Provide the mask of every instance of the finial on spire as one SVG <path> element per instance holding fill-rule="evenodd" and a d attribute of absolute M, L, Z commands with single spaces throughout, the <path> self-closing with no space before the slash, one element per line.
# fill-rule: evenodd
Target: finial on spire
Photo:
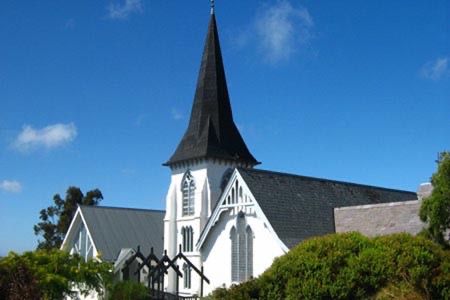
<path fill-rule="evenodd" d="M 211 14 L 214 14 L 215 2 L 215 0 L 211 0 Z"/>

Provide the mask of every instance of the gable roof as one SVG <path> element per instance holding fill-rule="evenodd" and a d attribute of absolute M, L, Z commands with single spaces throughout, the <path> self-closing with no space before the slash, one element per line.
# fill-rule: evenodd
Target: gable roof
<path fill-rule="evenodd" d="M 255 169 L 238 168 L 238 171 L 248 186 L 262 210 L 278 236 L 289 249 L 305 239 L 335 232 L 334 223 L 334 208 L 359 205 L 405 201 L 417 199 L 417 194 L 411 192 L 350 183 L 295 175 Z"/>
<path fill-rule="evenodd" d="M 155 253 L 160 254 L 163 252 L 163 220 L 165 213 L 164 211 L 100 206 L 80 206 L 79 208 L 97 250 L 102 253 L 103 260 L 108 261 L 115 261 L 122 248 L 131 248 L 136 249 L 139 245 L 141 248 L 141 252 L 145 255 L 150 252 L 150 248 L 153 247 Z"/>
<path fill-rule="evenodd" d="M 188 127 L 175 152 L 170 159 L 165 165 L 170 165 L 180 162 L 200 158 L 215 158 L 242 162 L 248 165 L 252 166 L 258 163 L 249 151 L 233 120 L 219 40 L 215 16 L 212 10 L 200 69 L 198 79 L 196 91 Z"/>

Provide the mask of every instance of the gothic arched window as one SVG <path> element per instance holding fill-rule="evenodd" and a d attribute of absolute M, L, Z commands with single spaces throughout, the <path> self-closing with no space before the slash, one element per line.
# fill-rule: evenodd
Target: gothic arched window
<path fill-rule="evenodd" d="M 231 245 L 231 259 L 232 263 L 231 264 L 232 268 L 232 272 L 231 277 L 232 282 L 239 282 L 238 271 L 238 251 L 237 232 L 235 227 L 233 226 L 230 233 Z"/>
<path fill-rule="evenodd" d="M 231 246 L 231 261 L 232 273 L 231 271 L 232 282 L 243 282 L 247 280 L 253 276 L 253 232 L 250 226 L 246 224 L 245 215 L 243 212 L 239 212 L 237 219 L 236 226 L 237 227 L 233 226 L 230 232 Z"/>
<path fill-rule="evenodd" d="M 190 216 L 194 214 L 195 210 L 194 211 L 195 205 L 195 182 L 193 176 L 192 176 L 190 171 L 188 170 L 185 174 L 182 181 L 182 215 L 185 216 Z"/>
<path fill-rule="evenodd" d="M 186 226 L 184 227 L 183 227 L 181 232 L 183 241 L 182 246 L 183 251 L 186 252 L 192 252 L 193 250 L 193 228 L 190 226 Z"/>
<path fill-rule="evenodd" d="M 186 289 L 190 289 L 191 287 L 191 268 L 187 263 L 183 264 L 183 270 L 184 288 Z"/>
<path fill-rule="evenodd" d="M 250 226 L 248 226 L 247 225 L 245 237 L 246 235 L 246 245 L 245 243 L 246 249 L 246 268 L 245 272 L 246 276 L 246 279 L 251 279 L 249 278 L 253 276 L 253 232 Z"/>

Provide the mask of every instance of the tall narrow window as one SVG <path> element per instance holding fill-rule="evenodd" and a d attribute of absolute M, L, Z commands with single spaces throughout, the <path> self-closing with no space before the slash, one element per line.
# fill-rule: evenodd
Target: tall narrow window
<path fill-rule="evenodd" d="M 232 249 L 231 254 L 231 259 L 232 261 L 231 266 L 232 268 L 231 272 L 232 282 L 243 282 L 249 279 L 253 274 L 253 232 L 250 226 L 246 225 L 245 215 L 242 211 L 238 215 L 236 223 L 236 227 L 233 226 L 230 233 L 231 245 Z"/>
<path fill-rule="evenodd" d="M 184 226 L 181 231 L 183 243 L 182 244 L 182 248 L 184 252 L 192 252 L 193 250 L 193 228 L 190 226 Z"/>
<path fill-rule="evenodd" d="M 231 265 L 232 272 L 231 276 L 232 278 L 232 282 L 237 282 L 239 281 L 238 272 L 238 250 L 237 233 L 236 228 L 233 226 L 230 233 L 231 245 L 231 255 L 232 267 Z"/>
<path fill-rule="evenodd" d="M 183 178 L 182 185 L 182 215 L 185 216 L 190 216 L 194 214 L 195 210 L 195 183 L 194 179 L 189 170 L 185 173 L 185 174 Z"/>
<path fill-rule="evenodd" d="M 238 247 L 238 274 L 239 282 L 244 282 L 247 278 L 246 273 L 247 265 L 247 261 L 246 240 L 247 240 L 245 228 L 245 216 L 243 213 L 239 213 L 237 220 Z"/>
<path fill-rule="evenodd" d="M 249 278 L 253 276 L 253 234 L 252 230 L 250 226 L 247 226 L 246 231 L 246 279 L 251 279 Z"/>
<path fill-rule="evenodd" d="M 183 274 L 184 284 L 184 288 L 189 289 L 191 288 L 191 268 L 187 263 L 183 264 Z"/>
<path fill-rule="evenodd" d="M 183 251 L 186 251 L 186 243 L 187 245 L 186 240 L 187 238 L 186 227 L 182 227 L 181 233 L 182 237 L 182 247 Z"/>
<path fill-rule="evenodd" d="M 189 247 L 189 251 L 192 252 L 193 250 L 193 231 L 192 227 L 189 227 L 189 239 L 188 243 Z"/>

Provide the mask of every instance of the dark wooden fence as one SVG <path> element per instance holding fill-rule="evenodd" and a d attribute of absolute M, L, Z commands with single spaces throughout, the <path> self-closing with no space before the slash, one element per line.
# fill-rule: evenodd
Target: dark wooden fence
<path fill-rule="evenodd" d="M 210 283 L 208 278 L 204 275 L 203 266 L 199 269 L 182 253 L 181 244 L 179 247 L 179 253 L 172 259 L 168 257 L 166 249 L 164 254 L 160 260 L 154 253 L 152 247 L 150 253 L 147 257 L 142 254 L 138 245 L 137 252 L 127 260 L 122 271 L 125 272 L 135 260 L 139 259 L 142 263 L 138 261 L 138 270 L 134 273 L 136 274 L 140 283 L 140 277 L 141 269 L 146 266 L 149 271 L 147 286 L 150 292 L 152 300 L 196 300 L 203 297 L 203 290 L 204 282 Z M 184 262 L 201 277 L 200 296 L 201 297 L 195 296 L 186 297 L 179 295 L 179 278 L 182 278 L 183 276 L 179 269 L 178 262 L 179 260 Z M 164 291 L 164 281 L 169 269 L 173 269 L 177 275 L 176 286 L 176 294 L 168 293 Z"/>

